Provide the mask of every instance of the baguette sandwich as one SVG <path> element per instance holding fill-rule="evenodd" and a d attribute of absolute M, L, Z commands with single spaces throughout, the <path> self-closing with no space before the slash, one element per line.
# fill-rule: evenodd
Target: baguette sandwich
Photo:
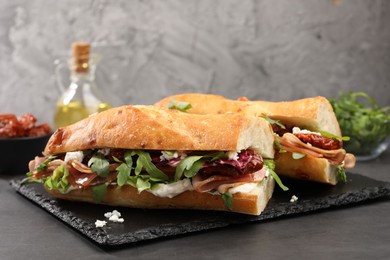
<path fill-rule="evenodd" d="M 332 107 L 327 99 L 321 96 L 285 102 L 253 101 L 243 98 L 236 100 L 230 100 L 218 95 L 204 94 L 183 94 L 165 98 L 154 105 L 163 108 L 174 107 L 176 103 L 187 104 L 191 106 L 186 112 L 199 114 L 243 113 L 247 115 L 253 115 L 266 118 L 272 123 L 275 140 L 275 148 L 277 152 L 275 156 L 276 172 L 282 176 L 290 177 L 335 185 L 340 180 L 346 181 L 344 168 L 352 168 L 355 164 L 355 157 L 345 151 L 342 147 L 342 140 L 340 128 Z"/>
<path fill-rule="evenodd" d="M 43 183 L 46 190 L 53 196 L 60 199 L 139 208 L 174 208 L 231 211 L 245 214 L 258 215 L 262 212 L 272 195 L 277 176 L 272 168 L 274 155 L 272 127 L 267 121 L 259 117 L 235 114 L 213 115 L 197 115 L 185 113 L 175 110 L 165 110 L 150 106 L 123 106 L 95 114 L 70 126 L 60 128 L 53 134 L 43 152 L 46 157 L 37 157 L 28 164 L 30 170 L 25 181 Z"/>

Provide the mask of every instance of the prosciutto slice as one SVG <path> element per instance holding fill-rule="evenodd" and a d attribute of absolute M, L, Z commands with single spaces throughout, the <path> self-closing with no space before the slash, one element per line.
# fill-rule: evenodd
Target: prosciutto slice
<path fill-rule="evenodd" d="M 214 175 L 208 177 L 201 174 L 195 175 L 192 179 L 192 184 L 195 190 L 199 192 L 208 192 L 213 190 L 217 190 L 221 185 L 228 184 L 232 184 L 224 186 L 223 192 L 226 192 L 228 189 L 247 183 L 259 182 L 263 180 L 266 174 L 266 171 L 263 167 L 262 169 L 253 173 L 242 175 L 238 177 L 227 176 L 221 175 Z"/>

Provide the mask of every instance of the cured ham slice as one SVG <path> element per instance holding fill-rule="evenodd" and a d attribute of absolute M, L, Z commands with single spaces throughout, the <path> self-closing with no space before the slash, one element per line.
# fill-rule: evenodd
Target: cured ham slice
<path fill-rule="evenodd" d="M 199 192 L 208 192 L 213 190 L 217 190 L 221 185 L 232 184 L 225 186 L 222 190 L 222 192 L 226 192 L 228 189 L 247 183 L 259 182 L 263 180 L 266 175 L 266 170 L 264 168 L 260 170 L 253 173 L 249 174 L 242 175 L 238 177 L 225 176 L 221 175 L 215 175 L 208 177 L 206 177 L 200 174 L 195 175 L 192 179 L 192 184 L 195 190 Z"/>

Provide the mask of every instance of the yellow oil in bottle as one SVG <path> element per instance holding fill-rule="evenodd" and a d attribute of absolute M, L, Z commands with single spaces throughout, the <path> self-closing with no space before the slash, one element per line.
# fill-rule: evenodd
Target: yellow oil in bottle
<path fill-rule="evenodd" d="M 106 110 L 112 108 L 112 105 L 108 103 L 100 103 L 98 106 L 98 112 L 101 112 Z"/>
<path fill-rule="evenodd" d="M 79 101 L 73 101 L 67 104 L 59 102 L 56 106 L 54 118 L 54 123 L 56 128 L 62 127 L 68 125 L 69 125 L 89 116 L 91 113 L 90 109 L 89 109 Z M 112 107 L 109 103 L 99 103 L 95 109 L 97 113 L 108 109 Z"/>
<path fill-rule="evenodd" d="M 88 109 L 82 104 L 78 101 L 73 101 L 75 102 L 70 102 L 69 104 L 57 103 L 55 111 L 54 120 L 55 127 L 57 128 L 72 124 L 84 118 L 88 117 L 89 113 Z"/>

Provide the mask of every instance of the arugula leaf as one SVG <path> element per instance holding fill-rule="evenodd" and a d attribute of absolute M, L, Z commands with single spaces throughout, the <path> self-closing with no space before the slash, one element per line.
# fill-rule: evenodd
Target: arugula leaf
<path fill-rule="evenodd" d="M 275 162 L 273 160 L 269 159 L 265 159 L 264 161 L 264 165 L 266 166 L 269 171 L 269 172 L 274 179 L 275 181 L 282 190 L 285 191 L 289 190 L 289 188 L 283 184 L 281 180 L 274 170 L 275 170 Z"/>
<path fill-rule="evenodd" d="M 102 184 L 100 185 L 92 186 L 91 189 L 92 189 L 92 193 L 93 201 L 96 203 L 100 203 L 102 201 L 107 190 L 107 186 L 106 184 Z"/>
<path fill-rule="evenodd" d="M 180 180 L 185 171 L 189 171 L 189 173 L 187 174 L 191 175 L 196 169 L 199 170 L 202 165 L 198 166 L 200 165 L 197 164 L 195 169 L 191 169 L 196 161 L 198 161 L 204 157 L 202 156 L 189 156 L 180 161 L 180 162 L 176 168 L 175 173 L 175 181 L 176 181 Z M 195 173 L 192 177 L 197 173 L 195 171 Z"/>
<path fill-rule="evenodd" d="M 140 170 L 145 169 L 145 170 L 151 177 L 162 180 L 167 180 L 169 179 L 167 175 L 165 174 L 155 166 L 152 162 L 152 160 L 149 153 L 144 151 L 138 150 L 135 152 L 138 156 L 138 157 L 136 169 L 136 175 L 139 175 L 140 171 Z"/>
<path fill-rule="evenodd" d="M 336 140 L 345 141 L 349 141 L 350 139 L 351 138 L 347 136 L 343 136 L 341 137 L 325 131 L 321 131 L 319 132 L 322 136 L 331 138 Z"/>
<path fill-rule="evenodd" d="M 141 160 L 139 156 L 136 162 L 135 173 L 136 176 L 140 175 L 141 172 L 143 168 L 142 158 Z"/>
<path fill-rule="evenodd" d="M 196 174 L 202 167 L 205 162 L 212 162 L 219 159 L 224 159 L 228 158 L 228 157 L 225 152 L 210 152 L 212 153 L 208 153 L 200 155 L 195 155 L 189 156 L 181 160 L 179 164 L 176 168 L 175 175 L 175 181 L 176 181 L 182 178 L 183 173 L 185 177 L 190 178 L 196 175 Z"/>
<path fill-rule="evenodd" d="M 113 158 L 115 162 L 122 163 L 122 161 L 116 157 L 114 156 L 111 157 Z"/>
<path fill-rule="evenodd" d="M 156 183 L 153 179 L 146 175 L 140 175 L 136 176 L 129 176 L 127 180 L 127 184 L 128 184 L 138 189 L 138 194 L 144 190 L 151 189 L 154 184 L 157 183 L 164 183 L 160 180 L 157 180 Z"/>
<path fill-rule="evenodd" d="M 35 170 L 38 170 L 45 171 L 47 168 L 48 163 L 52 161 L 57 157 L 52 155 L 50 156 L 43 162 L 35 167 Z"/>
<path fill-rule="evenodd" d="M 337 180 L 341 182 L 345 183 L 347 182 L 347 178 L 346 174 L 345 169 L 342 165 L 338 165 L 340 166 L 337 166 Z"/>
<path fill-rule="evenodd" d="M 229 210 L 233 210 L 232 195 L 230 192 L 224 192 L 226 193 L 222 194 L 222 198 L 224 202 L 224 203 L 227 207 Z"/>
<path fill-rule="evenodd" d="M 172 98 L 169 103 L 168 106 L 169 109 L 174 109 L 178 110 L 182 112 L 187 112 L 185 111 L 193 107 L 191 105 L 189 102 L 184 102 L 176 100 L 173 98 Z"/>
<path fill-rule="evenodd" d="M 136 183 L 138 178 L 139 178 L 139 176 L 135 176 L 131 175 L 132 176 L 128 176 L 126 184 L 133 186 L 131 187 L 136 187 Z"/>
<path fill-rule="evenodd" d="M 135 153 L 134 151 L 126 151 L 124 155 L 124 160 L 129 167 L 131 168 L 133 164 L 132 156 L 136 154 Z"/>
<path fill-rule="evenodd" d="M 117 183 L 119 187 L 120 187 L 126 184 L 127 182 L 127 180 L 130 175 L 131 169 L 127 164 L 123 163 L 115 169 L 118 173 L 117 178 Z"/>
<path fill-rule="evenodd" d="M 191 178 L 195 176 L 202 167 L 203 165 L 207 160 L 206 158 L 202 158 L 202 159 L 195 161 L 189 169 L 185 169 L 184 172 L 184 176 L 188 178 Z"/>
<path fill-rule="evenodd" d="M 104 155 L 98 153 L 92 156 L 92 158 L 88 161 L 88 165 L 91 169 L 92 171 L 97 173 L 100 177 L 108 177 L 109 173 L 109 161 L 106 159 L 105 159 Z"/>
<path fill-rule="evenodd" d="M 282 128 L 282 129 L 286 129 L 286 127 L 278 120 L 274 120 L 270 118 L 265 114 L 263 112 L 262 117 L 265 119 L 271 124 L 275 124 Z"/>
<path fill-rule="evenodd" d="M 126 151 L 124 155 L 124 158 L 125 162 L 124 162 L 113 156 L 114 161 L 122 164 L 116 168 L 117 173 L 118 171 L 117 180 L 118 188 L 126 184 L 131 174 L 132 167 L 133 163 L 132 157 L 135 153 L 132 151 Z"/>
<path fill-rule="evenodd" d="M 138 193 L 143 192 L 141 191 L 149 189 L 151 188 L 151 184 L 148 179 L 144 179 L 139 177 L 138 179 L 137 177 L 136 183 L 136 187 L 138 191 Z"/>
<path fill-rule="evenodd" d="M 375 100 L 366 93 L 362 92 L 350 92 L 345 94 L 341 92 L 336 100 L 336 98 L 329 99 L 339 123 L 343 134 L 350 137 L 350 141 L 343 146 L 346 150 L 356 154 L 367 154 L 385 140 L 390 133 L 390 106 L 380 108 Z"/>

